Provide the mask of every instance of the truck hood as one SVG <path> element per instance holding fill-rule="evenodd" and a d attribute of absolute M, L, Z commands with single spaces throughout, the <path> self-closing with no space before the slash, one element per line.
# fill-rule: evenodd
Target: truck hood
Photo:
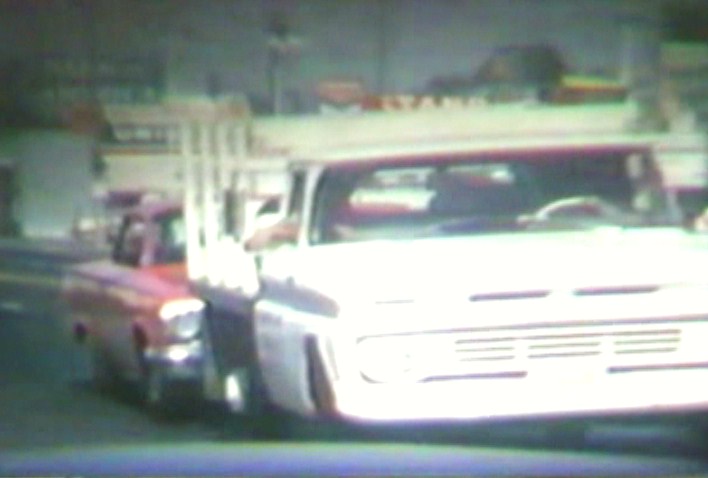
<path fill-rule="evenodd" d="M 406 241 L 367 242 L 316 246 L 299 256 L 292 278 L 303 287 L 325 295 L 338 302 L 352 297 L 368 302 L 402 302 L 432 297 L 459 300 L 487 294 L 528 294 L 564 290 L 577 290 L 658 288 L 670 285 L 708 283 L 708 241 L 706 237 L 678 229 L 651 228 L 637 229 L 608 228 L 589 231 L 524 233 L 429 239 Z"/>

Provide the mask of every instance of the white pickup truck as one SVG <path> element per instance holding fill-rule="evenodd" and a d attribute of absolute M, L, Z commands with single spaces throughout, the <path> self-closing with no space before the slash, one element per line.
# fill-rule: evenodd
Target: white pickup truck
<path fill-rule="evenodd" d="M 649 142 L 567 138 L 550 141 L 529 140 L 490 147 L 481 144 L 435 145 L 425 148 L 363 150 L 291 163 L 289 191 L 280 223 L 257 232 L 245 245 L 256 257 L 259 291 L 202 286 L 199 294 L 210 304 L 206 330 L 208 395 L 223 396 L 235 411 L 260 411 L 263 403 L 302 416 L 323 416 L 353 422 L 464 421 L 493 418 L 578 416 L 708 410 L 708 317 L 708 244 L 702 236 L 684 229 L 671 198 L 667 196 Z"/>

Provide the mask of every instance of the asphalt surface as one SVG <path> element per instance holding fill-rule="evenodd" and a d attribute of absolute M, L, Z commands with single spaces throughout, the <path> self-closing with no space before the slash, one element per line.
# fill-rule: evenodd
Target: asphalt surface
<path fill-rule="evenodd" d="M 195 412 L 179 419 L 168 420 L 151 415 L 134 401 L 130 393 L 106 394 L 97 392 L 90 382 L 90 368 L 85 352 L 71 342 L 57 295 L 62 269 L 73 262 L 95 256 L 95 251 L 85 252 L 53 245 L 0 243 L 0 476 L 74 475 L 153 476 L 265 476 L 322 475 L 343 476 L 390 475 L 559 476 L 708 474 L 708 448 L 705 440 L 684 419 L 597 422 L 582 422 L 589 427 L 584 443 L 567 440 L 542 423 L 518 423 L 455 427 L 449 426 L 345 429 L 298 423 L 289 429 L 292 439 L 266 442 L 252 439 L 235 419 L 206 404 L 195 404 Z"/>

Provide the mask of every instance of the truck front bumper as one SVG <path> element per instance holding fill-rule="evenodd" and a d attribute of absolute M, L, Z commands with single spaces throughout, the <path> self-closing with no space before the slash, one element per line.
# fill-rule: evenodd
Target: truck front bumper
<path fill-rule="evenodd" d="M 357 421 L 446 421 L 563 416 L 592 416 L 618 414 L 661 413 L 704 410 L 708 412 L 708 367 L 703 368 L 608 374 L 596 376 L 540 377 L 469 379 L 403 384 L 382 384 L 362 382 L 334 382 L 333 387 L 335 398 L 335 409 L 342 418 Z"/>

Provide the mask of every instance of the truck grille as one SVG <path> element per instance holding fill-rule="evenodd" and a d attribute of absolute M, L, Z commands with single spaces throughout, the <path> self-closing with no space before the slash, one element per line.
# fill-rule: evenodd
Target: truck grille
<path fill-rule="evenodd" d="M 493 329 L 484 328 L 410 333 L 361 338 L 378 341 L 381 348 L 391 350 L 411 358 L 411 374 L 423 381 L 453 380 L 473 378 L 518 379 L 535 374 L 553 374 L 555 370 L 573 370 L 575 359 L 582 370 L 595 369 L 598 375 L 656 370 L 668 370 L 688 368 L 708 368 L 708 353 L 699 338 L 708 334 L 708 317 L 686 317 L 668 319 L 583 322 L 526 326 L 510 326 Z"/>
<path fill-rule="evenodd" d="M 463 333 L 454 341 L 455 353 L 458 360 L 464 362 L 480 362 L 499 361 L 564 359 L 578 357 L 589 357 L 601 355 L 662 354 L 676 352 L 680 346 L 681 330 L 677 328 L 654 328 L 646 330 L 621 330 L 615 331 L 611 330 L 594 332 L 574 331 L 570 333 L 560 332 L 531 331 L 526 333 L 504 334 L 497 336 L 490 334 Z"/>

